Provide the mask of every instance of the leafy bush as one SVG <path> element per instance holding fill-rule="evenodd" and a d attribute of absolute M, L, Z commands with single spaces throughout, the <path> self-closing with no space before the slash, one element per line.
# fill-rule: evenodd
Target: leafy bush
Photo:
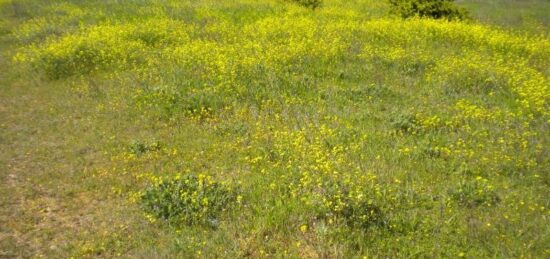
<path fill-rule="evenodd" d="M 315 9 L 321 6 L 322 2 L 322 0 L 290 0 L 298 4 L 308 8 Z"/>
<path fill-rule="evenodd" d="M 439 19 L 456 20 L 463 20 L 468 18 L 468 15 L 465 9 L 459 7 L 454 4 L 454 0 L 389 0 L 392 7 L 392 12 L 399 15 L 403 18 L 417 17 L 423 17 Z"/>
<path fill-rule="evenodd" d="M 224 211 L 236 200 L 233 192 L 230 188 L 212 180 L 211 177 L 201 175 L 197 176 L 189 175 L 178 176 L 173 179 L 161 181 L 160 183 L 151 187 L 145 191 L 141 198 L 141 202 L 142 208 L 153 216 L 160 219 L 165 220 L 178 224 L 182 223 L 187 225 L 206 224 L 215 226 L 220 213 Z"/>

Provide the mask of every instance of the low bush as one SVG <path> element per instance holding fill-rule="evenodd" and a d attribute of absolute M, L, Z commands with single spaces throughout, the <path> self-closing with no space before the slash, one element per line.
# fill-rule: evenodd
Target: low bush
<path fill-rule="evenodd" d="M 392 7 L 392 13 L 399 15 L 403 18 L 418 17 L 422 17 L 438 19 L 457 20 L 464 20 L 468 18 L 468 14 L 466 10 L 455 5 L 453 0 L 389 0 Z"/>
<path fill-rule="evenodd" d="M 308 8 L 315 9 L 316 9 L 321 6 L 322 2 L 322 0 L 291 0 L 291 1 Z"/>

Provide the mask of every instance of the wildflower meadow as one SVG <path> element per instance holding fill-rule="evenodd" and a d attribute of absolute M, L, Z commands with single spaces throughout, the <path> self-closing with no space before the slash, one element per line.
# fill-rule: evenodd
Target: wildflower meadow
<path fill-rule="evenodd" d="M 450 1 L 446 0 L 115 0 L 0 0 L 0 258 L 91 258 L 96 257 L 187 258 L 550 258 L 550 2 L 543 0 Z"/>

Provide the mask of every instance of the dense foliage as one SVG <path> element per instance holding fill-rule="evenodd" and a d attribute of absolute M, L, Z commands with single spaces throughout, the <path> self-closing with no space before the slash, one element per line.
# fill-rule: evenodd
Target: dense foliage
<path fill-rule="evenodd" d="M 322 0 L 289 0 L 308 8 L 314 9 L 319 8 L 322 4 Z"/>
<path fill-rule="evenodd" d="M 388 0 L 392 6 L 392 12 L 399 15 L 404 18 L 408 18 L 417 16 L 422 17 L 440 19 L 447 19 L 452 20 L 456 19 L 461 20 L 467 19 L 468 15 L 465 9 L 459 7 L 454 4 L 454 0 Z"/>
<path fill-rule="evenodd" d="M 217 225 L 219 214 L 228 208 L 236 199 L 231 190 L 224 186 L 218 183 L 213 181 L 211 177 L 200 175 L 198 177 L 191 175 L 185 175 L 181 176 L 177 176 L 173 179 L 167 180 L 160 180 L 160 182 L 146 190 L 141 197 L 141 203 L 145 210 L 154 217 L 170 221 L 175 223 L 196 224 L 207 224 L 215 226 Z"/>

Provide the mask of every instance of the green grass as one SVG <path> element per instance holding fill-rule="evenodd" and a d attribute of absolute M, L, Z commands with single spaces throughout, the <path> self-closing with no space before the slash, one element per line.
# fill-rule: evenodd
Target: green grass
<path fill-rule="evenodd" d="M 327 0 L 315 11 L 287 1 L 166 1 L 0 0 L 0 257 L 285 257 L 297 258 L 342 257 L 546 257 L 550 255 L 550 172 L 549 133 L 550 121 L 550 50 L 548 1 L 456 1 L 472 14 L 473 22 L 448 22 L 390 17 L 387 2 Z"/>

